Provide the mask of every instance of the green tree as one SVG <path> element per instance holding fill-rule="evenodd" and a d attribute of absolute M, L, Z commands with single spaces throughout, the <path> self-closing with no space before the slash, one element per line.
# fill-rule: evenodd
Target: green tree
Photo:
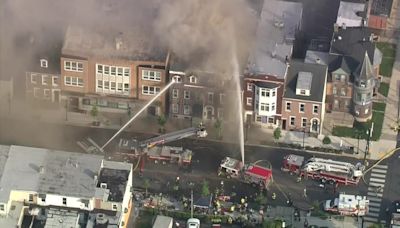
<path fill-rule="evenodd" d="M 201 192 L 202 196 L 206 197 L 204 196 L 209 196 L 210 194 L 209 186 L 207 181 L 205 179 L 202 184 L 202 194 Z"/>
<path fill-rule="evenodd" d="M 223 122 L 219 119 L 218 118 L 214 124 L 214 128 L 216 129 L 217 133 L 217 137 L 218 139 L 222 139 L 222 126 L 223 128 L 222 123 Z"/>
<path fill-rule="evenodd" d="M 150 183 L 148 179 L 145 179 L 144 182 L 143 187 L 144 185 L 145 191 L 145 197 L 147 197 L 148 193 L 148 188 L 150 187 Z"/>
<path fill-rule="evenodd" d="M 157 120 L 158 123 L 160 127 L 159 129 L 160 133 L 164 133 L 165 131 L 165 125 L 167 121 L 165 116 L 164 115 L 160 115 Z"/>
<path fill-rule="evenodd" d="M 324 143 L 322 144 L 330 144 L 331 142 L 330 138 L 327 136 L 324 137 L 322 142 Z"/>
<path fill-rule="evenodd" d="M 90 110 L 90 114 L 94 119 L 95 122 L 97 119 L 98 114 L 99 112 L 97 106 L 98 105 L 93 105 L 91 111 Z"/>
<path fill-rule="evenodd" d="M 281 129 L 279 127 L 275 129 L 273 133 L 273 138 L 274 136 L 275 141 L 277 141 L 282 137 L 281 133 Z"/>

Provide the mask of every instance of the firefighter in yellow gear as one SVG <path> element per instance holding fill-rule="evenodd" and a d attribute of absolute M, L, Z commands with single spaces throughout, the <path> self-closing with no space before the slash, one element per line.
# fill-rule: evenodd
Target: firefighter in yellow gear
<path fill-rule="evenodd" d="M 275 200 L 276 198 L 276 193 L 272 193 L 272 199 Z"/>

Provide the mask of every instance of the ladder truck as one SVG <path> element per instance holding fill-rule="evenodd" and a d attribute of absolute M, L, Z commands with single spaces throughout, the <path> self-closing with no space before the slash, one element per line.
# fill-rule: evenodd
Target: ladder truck
<path fill-rule="evenodd" d="M 144 155 L 150 160 L 152 160 L 156 163 L 160 162 L 164 163 L 168 162 L 177 163 L 180 165 L 186 165 L 191 163 L 192 151 L 185 149 L 181 147 L 161 146 L 161 145 L 188 137 L 195 136 L 200 138 L 204 138 L 208 135 L 206 129 L 201 123 L 198 127 L 193 127 L 165 134 L 141 141 L 134 139 L 120 139 L 119 146 L 119 152 L 126 155 L 137 157 Z"/>
<path fill-rule="evenodd" d="M 305 160 L 303 156 L 295 155 L 291 154 L 284 157 L 283 163 L 281 169 L 284 171 L 296 174 L 303 178 L 310 178 L 321 181 L 335 184 L 352 185 L 357 185 L 360 179 L 363 175 L 363 172 L 365 168 L 360 162 L 355 165 L 347 162 L 336 161 L 331 159 L 324 159 L 315 157 Z"/>

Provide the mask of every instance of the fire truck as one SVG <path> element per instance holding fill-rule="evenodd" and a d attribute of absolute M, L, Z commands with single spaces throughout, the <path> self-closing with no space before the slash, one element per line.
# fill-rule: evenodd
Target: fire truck
<path fill-rule="evenodd" d="M 255 185 L 258 185 L 266 190 L 272 180 L 272 170 L 268 168 L 254 164 L 244 164 L 240 161 L 229 157 L 227 157 L 222 160 L 218 172 L 219 175 L 224 175 L 228 178 L 234 178 L 238 179 L 243 182 Z"/>
<path fill-rule="evenodd" d="M 325 204 L 324 205 L 324 209 L 325 211 L 348 216 L 363 216 L 367 214 L 369 205 L 369 200 L 367 200 L 366 196 L 359 196 L 343 194 L 339 194 L 339 197 L 331 200 L 326 200 Z"/>
<path fill-rule="evenodd" d="M 119 146 L 119 152 L 127 154 L 134 157 L 138 157 L 144 154 L 150 160 L 152 160 L 156 163 L 161 162 L 165 164 L 167 162 L 177 163 L 181 165 L 186 165 L 191 163 L 192 155 L 192 151 L 181 147 L 161 146 L 166 143 L 193 136 L 196 136 L 200 138 L 206 137 L 207 133 L 202 124 L 198 127 L 194 127 L 173 132 L 151 138 L 143 141 L 139 141 L 135 139 L 120 139 Z"/>
<path fill-rule="evenodd" d="M 321 180 L 324 182 L 339 184 L 350 185 L 357 185 L 360 179 L 363 175 L 363 172 L 365 168 L 360 162 L 355 165 L 347 162 L 336 161 L 329 159 L 316 158 L 314 157 L 306 161 L 303 156 L 300 156 L 291 154 L 284 157 L 282 166 L 282 170 L 290 173 L 299 175 L 301 177 L 311 178 L 317 180 Z"/>

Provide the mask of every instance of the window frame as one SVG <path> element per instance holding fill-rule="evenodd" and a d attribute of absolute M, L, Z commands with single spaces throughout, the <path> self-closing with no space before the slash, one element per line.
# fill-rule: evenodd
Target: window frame
<path fill-rule="evenodd" d="M 48 61 L 45 59 L 40 59 L 40 64 L 41 68 L 48 68 Z"/>
<path fill-rule="evenodd" d="M 246 105 L 248 106 L 252 106 L 252 97 L 247 97 L 246 100 Z"/>
<path fill-rule="evenodd" d="M 173 89 L 172 92 L 172 98 L 174 99 L 178 99 L 179 97 L 179 89 Z M 175 93 L 176 91 L 176 95 Z"/>
<path fill-rule="evenodd" d="M 294 116 L 290 116 L 289 119 L 289 125 L 291 126 L 295 126 L 296 124 L 296 117 Z"/>
<path fill-rule="evenodd" d="M 253 91 L 253 83 L 249 82 L 247 84 L 247 91 Z"/>
<path fill-rule="evenodd" d="M 305 113 L 305 103 L 299 103 L 299 113 Z M 301 110 L 302 108 L 303 105 L 303 111 Z"/>
<path fill-rule="evenodd" d="M 190 100 L 191 95 L 189 90 L 184 90 L 184 99 L 186 100 Z"/>
<path fill-rule="evenodd" d="M 313 114 L 317 114 L 315 115 L 319 114 L 319 105 L 313 104 Z"/>
<path fill-rule="evenodd" d="M 291 112 L 292 102 L 290 101 L 286 101 L 285 104 L 285 111 Z M 288 110 L 288 106 L 289 104 L 289 108 Z"/>

